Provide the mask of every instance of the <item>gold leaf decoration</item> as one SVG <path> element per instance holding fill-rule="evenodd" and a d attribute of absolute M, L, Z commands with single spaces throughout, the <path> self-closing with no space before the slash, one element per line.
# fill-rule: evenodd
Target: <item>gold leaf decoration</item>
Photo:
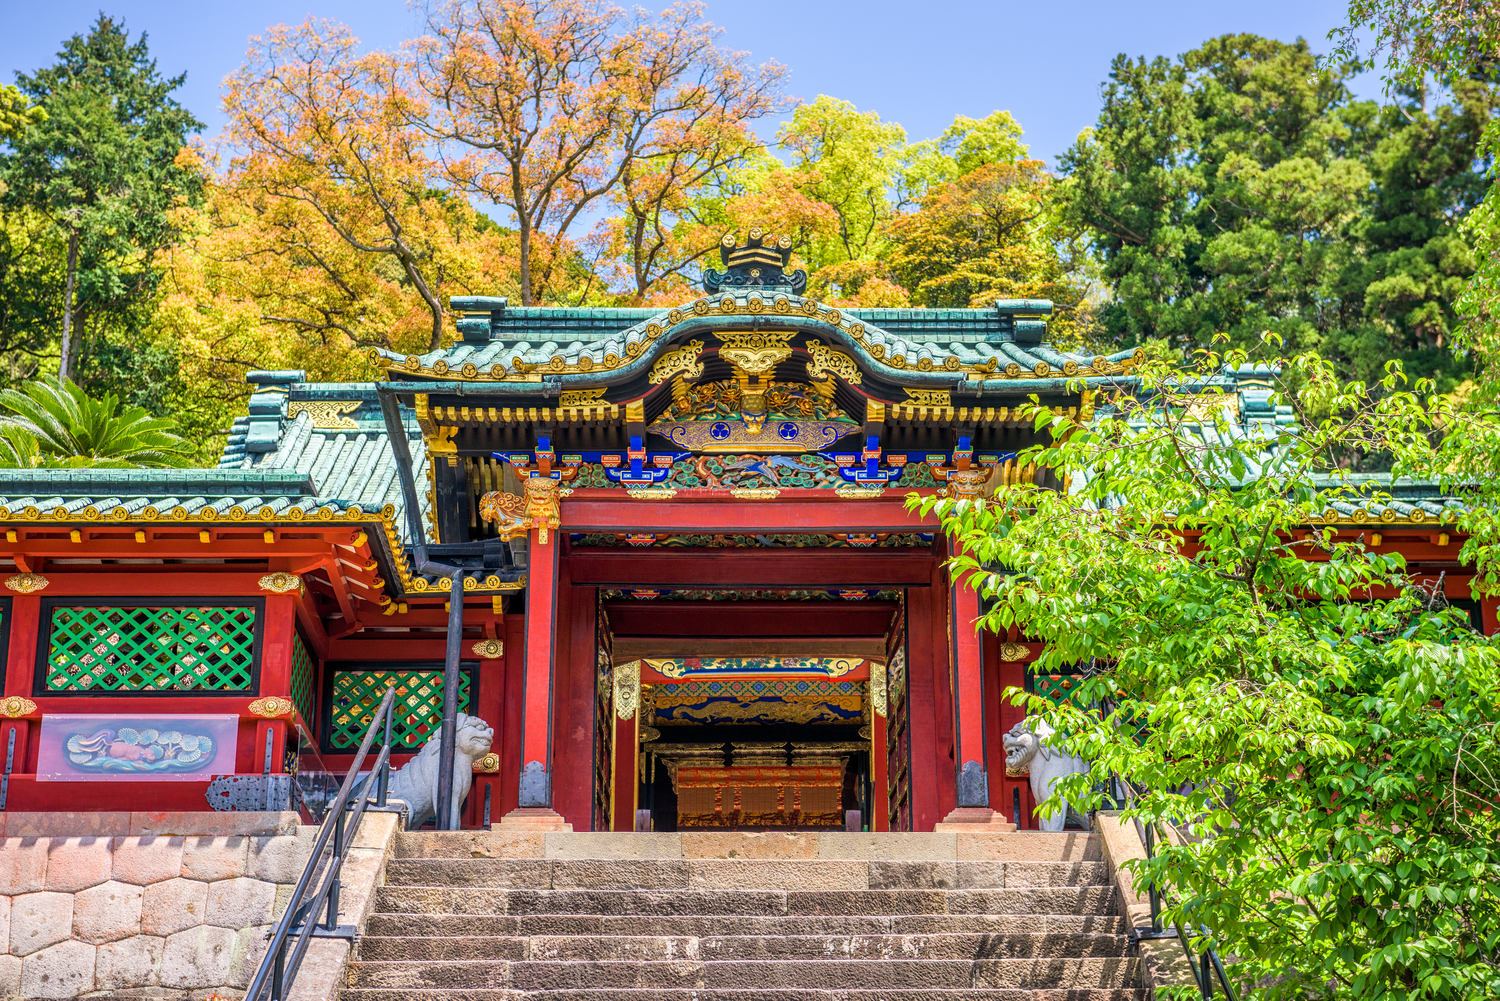
<path fill-rule="evenodd" d="M 5 585 L 8 589 L 21 594 L 28 594 L 40 591 L 49 585 L 49 580 L 40 574 L 32 573 L 20 573 L 6 578 Z"/>
<path fill-rule="evenodd" d="M 613 688 L 615 711 L 619 719 L 626 720 L 634 718 L 637 714 L 640 704 L 640 661 L 632 661 L 615 668 Z"/>
<path fill-rule="evenodd" d="M 1002 642 L 999 651 L 1001 660 L 1007 662 L 1016 662 L 1025 659 L 1029 654 L 1029 649 L 1024 645 L 1018 643 Z"/>
<path fill-rule="evenodd" d="M 482 659 L 496 659 L 502 656 L 504 652 L 504 643 L 498 639 L 486 639 L 474 643 L 471 649 L 474 655 Z"/>
<path fill-rule="evenodd" d="M 499 754 L 493 751 L 474 761 L 472 771 L 478 773 L 497 773 L 500 768 L 500 759 Z"/>
<path fill-rule="evenodd" d="M 259 578 L 258 584 L 261 589 L 275 593 L 281 593 L 302 592 L 304 584 L 301 577 L 295 574 L 278 571 Z"/>
<path fill-rule="evenodd" d="M 280 697 L 266 697 L 252 701 L 248 707 L 250 713 L 266 718 L 273 718 L 289 716 L 293 713 L 295 708 L 292 702 L 288 699 Z"/>
<path fill-rule="evenodd" d="M 31 700 L 20 696 L 11 696 L 0 701 L 0 715 L 10 718 L 18 718 L 28 716 L 37 711 L 37 704 Z"/>

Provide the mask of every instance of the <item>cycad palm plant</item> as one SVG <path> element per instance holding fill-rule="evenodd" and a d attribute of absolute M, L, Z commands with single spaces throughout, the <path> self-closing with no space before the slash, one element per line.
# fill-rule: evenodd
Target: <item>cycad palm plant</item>
<path fill-rule="evenodd" d="M 109 393 L 96 401 L 69 380 L 59 386 L 39 379 L 27 385 L 24 392 L 11 389 L 0 391 L 0 406 L 14 414 L 0 417 L 0 466 L 111 467 L 178 467 L 187 465 L 190 443 L 169 431 L 177 425 L 172 420 L 152 417 L 141 407 L 120 408 L 118 399 Z"/>

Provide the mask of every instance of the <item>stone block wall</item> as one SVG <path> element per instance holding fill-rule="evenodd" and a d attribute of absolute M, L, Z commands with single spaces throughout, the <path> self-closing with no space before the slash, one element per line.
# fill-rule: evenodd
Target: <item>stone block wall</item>
<path fill-rule="evenodd" d="M 29 836 L 0 838 L 0 997 L 73 998 L 86 994 L 124 992 L 161 998 L 204 998 L 211 994 L 241 995 L 265 952 L 267 933 L 283 912 L 292 889 L 310 855 L 317 828 L 302 827 L 291 833 L 244 836 L 182 836 L 142 834 L 119 836 Z"/>

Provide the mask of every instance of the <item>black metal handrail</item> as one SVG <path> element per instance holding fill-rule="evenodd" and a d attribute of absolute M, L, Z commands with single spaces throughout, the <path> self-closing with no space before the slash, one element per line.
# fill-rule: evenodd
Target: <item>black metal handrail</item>
<path fill-rule="evenodd" d="M 245 1001 L 257 1001 L 270 981 L 270 1001 L 285 1001 L 313 937 L 352 937 L 352 929 L 341 929 L 338 924 L 341 867 L 347 853 L 347 841 L 356 834 L 367 806 L 373 801 L 377 807 L 385 807 L 389 787 L 392 719 L 395 688 L 390 686 L 379 704 L 336 797 L 328 806 L 308 862 L 270 938 L 270 944 L 245 995 Z M 384 740 L 370 773 L 375 782 L 360 782 L 360 770 L 376 733 L 375 721 L 383 718 Z M 315 878 L 330 838 L 334 845 L 316 892 L 308 899 L 307 892 Z M 326 902 L 326 919 L 320 924 L 315 918 Z"/>
<path fill-rule="evenodd" d="M 1238 1001 L 1238 996 L 1230 983 L 1220 958 L 1212 947 L 1206 946 L 1199 954 L 1195 955 L 1183 925 L 1177 921 L 1170 932 L 1162 927 L 1161 912 L 1165 895 L 1151 879 L 1147 884 L 1147 890 L 1151 920 L 1151 932 L 1139 938 L 1177 938 L 1187 957 L 1201 996 L 1206 1001 L 1213 998 L 1215 993 L 1215 978 L 1228 1001 Z M 1144 844 L 1148 862 L 1154 858 L 1156 823 L 1144 824 L 1138 818 L 1135 823 Z M 1127 807 L 1132 798 L 1130 786 L 1116 774 L 1112 780 L 1118 791 L 1115 797 L 1116 801 Z M 1209 935 L 1208 928 L 1200 923 L 1199 931 L 1206 941 Z"/>

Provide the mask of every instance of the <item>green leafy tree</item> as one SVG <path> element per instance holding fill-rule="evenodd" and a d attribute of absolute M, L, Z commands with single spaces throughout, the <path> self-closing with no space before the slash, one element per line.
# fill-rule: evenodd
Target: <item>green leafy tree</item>
<path fill-rule="evenodd" d="M 1342 448 L 1424 448 L 1432 418 L 1421 397 L 1403 390 L 1398 366 L 1376 387 L 1343 384 L 1327 360 L 1304 354 L 1278 370 L 1260 370 L 1303 420 L 1300 427 L 1242 428 L 1234 412 L 1213 405 L 1218 358 L 1186 374 L 1154 361 L 1141 367 L 1147 401 L 1103 409 L 1085 426 L 1036 408 L 1036 425 L 1056 437 L 1017 459 L 1060 472 L 1070 491 L 1009 487 L 987 502 L 922 500 L 924 509 L 940 505 L 964 555 L 955 564 L 985 596 L 983 627 L 1043 641 L 1039 673 L 1091 666 L 1073 701 L 1062 704 L 1012 691 L 1092 764 L 1092 774 L 1073 778 L 1042 809 L 1101 803 L 1100 790 L 1117 775 L 1136 793 L 1126 814 L 1169 834 L 1154 861 L 1127 863 L 1139 886 L 1150 880 L 1168 893 L 1167 921 L 1181 924 L 1196 943 L 1215 946 L 1246 999 L 1469 999 L 1500 996 L 1500 651 L 1444 600 L 1442 586 L 1414 584 L 1402 557 L 1325 522 L 1324 510 L 1362 497 L 1328 470 L 1326 456 Z"/>
<path fill-rule="evenodd" d="M 891 194 L 907 134 L 899 124 L 881 121 L 876 112 L 859 112 L 852 103 L 821 95 L 815 101 L 799 106 L 778 133 L 777 141 L 787 153 L 798 193 L 830 208 L 833 225 L 830 232 L 815 234 L 803 250 L 810 269 L 876 256 L 880 248 L 882 227 L 892 214 Z"/>
<path fill-rule="evenodd" d="M 56 63 L 31 75 L 17 74 L 19 92 L 43 111 L 45 117 L 11 138 L 0 164 L 4 210 L 40 212 L 57 228 L 66 246 L 60 308 L 59 380 L 68 379 L 74 370 L 76 334 L 110 320 L 139 328 L 147 313 L 159 278 L 155 257 L 177 237 L 171 209 L 200 199 L 201 176 L 178 158 L 190 135 L 203 126 L 171 96 L 186 77 L 161 78 L 143 35 L 132 43 L 123 25 L 102 14 L 87 36 L 75 35 L 65 43 Z"/>
<path fill-rule="evenodd" d="M 0 446 L 0 465 L 10 459 L 18 465 L 55 465 L 69 467 L 173 467 L 186 465 L 191 444 L 171 431 L 177 424 L 169 419 L 152 417 L 140 407 L 120 408 L 118 399 L 110 394 L 94 400 L 70 380 L 59 387 L 49 382 L 33 381 L 22 392 L 14 389 L 0 390 L 0 406 L 13 415 L 0 418 L 6 444 Z"/>
<path fill-rule="evenodd" d="M 1100 312 L 1107 334 L 1126 344 L 1160 338 L 1183 350 L 1210 343 L 1217 333 L 1247 347 L 1269 329 L 1292 350 L 1318 352 L 1367 382 L 1378 376 L 1386 359 L 1399 359 L 1414 373 L 1440 376 L 1449 387 L 1462 371 L 1451 354 L 1456 301 L 1477 261 L 1460 225 L 1487 190 L 1478 144 L 1495 102 L 1488 86 L 1470 80 L 1455 86 L 1448 102 L 1429 109 L 1425 90 L 1407 89 L 1389 106 L 1354 100 L 1346 84 L 1353 65 L 1320 63 L 1303 41 L 1284 43 L 1249 35 L 1226 35 L 1172 61 L 1115 59 L 1098 123 L 1063 156 L 1059 206 L 1066 224 L 1091 233 L 1114 297 Z"/>
<path fill-rule="evenodd" d="M 14 85 L 0 85 L 0 141 L 18 138 L 45 119 L 45 113 L 41 108 L 31 105 Z"/>

